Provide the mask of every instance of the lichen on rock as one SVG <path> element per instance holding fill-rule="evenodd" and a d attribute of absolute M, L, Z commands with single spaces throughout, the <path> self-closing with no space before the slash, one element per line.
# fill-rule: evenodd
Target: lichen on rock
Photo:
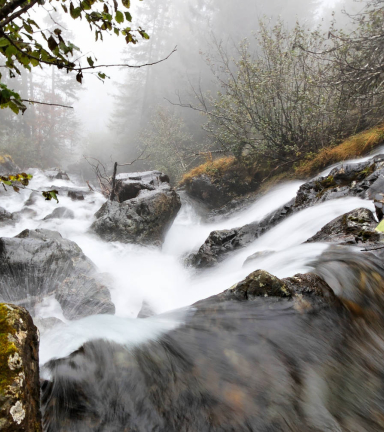
<path fill-rule="evenodd" d="M 41 432 L 39 372 L 38 363 L 38 332 L 28 312 L 23 308 L 0 302 L 0 429 L 4 432 L 15 432 L 19 431 L 34 432 Z"/>

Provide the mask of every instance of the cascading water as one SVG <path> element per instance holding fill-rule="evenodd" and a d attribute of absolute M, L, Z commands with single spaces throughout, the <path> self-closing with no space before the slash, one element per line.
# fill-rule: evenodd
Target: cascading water
<path fill-rule="evenodd" d="M 83 201 L 72 201 L 69 197 L 59 195 L 60 205 L 72 209 L 75 219 L 44 219 L 57 205 L 40 199 L 28 206 L 37 213 L 22 215 L 16 225 L 0 227 L 0 237 L 11 237 L 26 229 L 43 228 L 58 231 L 63 237 L 76 242 L 102 273 L 109 273 L 112 299 L 117 311 L 114 316 L 96 315 L 72 322 L 65 319 L 59 303 L 50 296 L 41 299 L 31 312 L 36 317 L 57 317 L 63 322 L 50 330 L 41 329 L 41 362 L 45 378 L 55 377 L 54 389 L 47 383 L 45 406 L 50 420 L 45 426 L 47 431 L 92 431 L 153 430 L 164 431 L 177 430 L 170 419 L 158 418 L 128 420 L 130 406 L 140 404 L 138 400 L 127 400 L 127 391 L 122 390 L 119 383 L 112 384 L 122 372 L 120 367 L 103 372 L 99 382 L 96 376 L 101 366 L 108 369 L 118 357 L 140 369 L 139 377 L 127 376 L 122 381 L 130 388 L 142 379 L 141 362 L 149 362 L 153 371 L 153 363 L 169 361 L 166 374 L 174 367 L 179 373 L 193 374 L 191 362 L 202 362 L 214 377 L 209 361 L 218 368 L 217 378 L 226 380 L 230 396 L 220 395 L 220 388 L 214 385 L 214 393 L 201 398 L 199 403 L 208 409 L 190 430 L 268 430 L 247 428 L 243 416 L 249 416 L 253 405 L 242 404 L 242 414 L 231 416 L 225 409 L 233 410 L 237 400 L 254 396 L 254 385 L 265 386 L 252 377 L 251 364 L 243 364 L 243 372 L 239 374 L 238 369 L 242 360 L 236 357 L 237 350 L 246 350 L 247 343 L 260 346 L 259 333 L 253 336 L 242 327 L 245 321 L 260 325 L 264 318 L 268 323 L 272 318 L 266 305 L 251 310 L 247 307 L 240 313 L 238 309 L 220 310 L 217 321 L 226 320 L 233 331 L 231 336 L 223 323 L 219 328 L 233 344 L 224 349 L 217 340 L 218 334 L 206 320 L 204 313 L 185 307 L 203 299 L 221 292 L 257 269 L 264 269 L 280 278 L 309 271 L 313 262 L 327 249 L 327 245 L 318 243 L 302 244 L 332 219 L 358 207 L 374 208 L 372 202 L 356 198 L 345 198 L 329 201 L 301 211 L 288 218 L 246 247 L 238 251 L 214 268 L 200 272 L 184 266 L 183 259 L 187 253 L 195 251 L 213 230 L 233 228 L 252 222 L 258 221 L 293 198 L 302 183 L 293 181 L 268 192 L 247 209 L 226 219 L 213 223 L 204 223 L 191 202 L 183 199 L 183 206 L 167 235 L 162 249 L 119 243 L 106 243 L 88 232 L 94 214 L 105 200 L 99 192 L 88 193 Z M 65 378 L 82 383 L 89 398 L 83 410 L 60 392 L 65 392 Z M 12 212 L 20 211 L 29 195 L 28 191 L 21 191 L 20 195 L 2 194 L 2 206 Z M 50 181 L 40 172 L 35 170 L 32 186 L 36 188 L 51 186 L 58 187 L 71 187 L 74 183 L 63 180 Z M 227 420 L 228 429 L 204 427 L 204 415 L 220 415 Z M 120 407 L 114 417 L 103 402 L 108 385 L 114 387 L 115 399 L 107 402 Z M 144 320 L 135 319 L 144 302 L 158 315 Z M 73 408 L 71 425 L 51 397 L 66 404 L 67 414 Z M 290 332 L 297 332 L 305 324 L 294 321 L 282 333 L 288 338 Z M 175 406 L 173 415 L 177 416 L 177 409 L 186 409 L 187 398 L 178 406 L 164 388 L 164 393 Z M 263 355 L 257 350 L 249 353 L 248 361 L 259 361 L 261 356 L 268 357 L 268 349 Z M 223 349 L 233 351 L 233 360 L 220 360 L 218 353 Z M 73 355 L 72 367 L 51 361 Z M 244 263 L 251 254 L 271 250 L 269 255 L 263 255 Z M 173 347 L 166 344 L 167 334 L 174 329 L 178 337 L 169 342 Z M 284 310 L 278 306 L 279 314 L 276 325 L 284 322 Z M 223 371 L 229 364 L 232 369 L 226 375 Z M 291 341 L 293 347 L 300 349 L 300 343 Z M 203 347 L 207 348 L 205 354 L 195 352 Z M 125 420 L 132 428 L 122 429 Z M 101 383 L 107 388 L 95 389 Z M 143 410 L 148 414 L 151 404 Z M 213 407 L 221 405 L 216 414 Z M 87 348 L 78 350 L 88 341 Z M 107 342 L 98 345 L 99 338 Z M 156 385 L 164 386 L 162 379 Z M 93 412 L 88 406 L 95 404 Z M 186 392 L 184 387 L 176 391 Z M 119 391 L 123 399 L 118 401 Z M 194 413 L 190 409 L 191 422 Z M 176 309 L 180 311 L 163 314 Z M 147 381 L 145 391 L 150 387 Z M 90 419 L 84 418 L 86 412 Z"/>

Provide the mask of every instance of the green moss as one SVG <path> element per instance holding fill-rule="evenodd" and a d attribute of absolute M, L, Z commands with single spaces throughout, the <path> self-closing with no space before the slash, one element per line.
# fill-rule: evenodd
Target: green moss
<path fill-rule="evenodd" d="M 323 180 L 320 182 L 319 182 L 322 187 L 327 188 L 336 187 L 336 183 L 333 176 L 328 176 Z"/>
<path fill-rule="evenodd" d="M 16 353 L 17 349 L 14 343 L 10 341 L 9 335 L 14 336 L 17 330 L 10 324 L 10 315 L 12 315 L 12 311 L 4 304 L 0 304 L 0 395 L 5 393 L 8 386 L 12 384 L 15 377 L 18 373 L 18 371 L 12 370 L 9 368 L 8 361 L 10 355 Z"/>

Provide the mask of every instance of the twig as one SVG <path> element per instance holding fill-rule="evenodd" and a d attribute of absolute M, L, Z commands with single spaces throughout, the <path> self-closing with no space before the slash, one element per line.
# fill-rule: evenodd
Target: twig
<path fill-rule="evenodd" d="M 376 247 L 371 249 L 363 249 L 360 251 L 366 251 L 370 252 L 368 251 L 373 251 L 381 249 L 384 249 L 384 246 L 378 246 L 380 247 Z"/>
<path fill-rule="evenodd" d="M 90 190 L 90 191 L 94 191 L 94 190 L 91 186 L 89 182 L 90 181 L 86 181 L 86 183 L 88 186 Z"/>
<path fill-rule="evenodd" d="M 27 102 L 33 104 L 38 104 L 42 105 L 55 106 L 67 108 L 71 109 L 75 108 L 73 106 L 69 106 L 60 104 L 49 103 L 36 101 L 27 99 L 21 99 L 22 102 Z"/>

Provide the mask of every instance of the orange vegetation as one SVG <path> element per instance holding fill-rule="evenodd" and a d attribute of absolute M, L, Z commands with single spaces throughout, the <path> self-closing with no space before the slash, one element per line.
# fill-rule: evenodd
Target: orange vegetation
<path fill-rule="evenodd" d="M 194 168 L 185 174 L 182 178 L 180 182 L 180 186 L 187 184 L 194 178 L 198 176 L 203 174 L 207 175 L 211 177 L 216 177 L 221 175 L 226 172 L 232 167 L 236 164 L 236 159 L 231 156 L 229 157 L 224 157 L 211 161 L 212 160 L 205 162 L 205 163 Z"/>
<path fill-rule="evenodd" d="M 295 174 L 294 177 L 301 178 L 306 178 L 319 172 L 328 166 L 341 161 L 359 157 L 364 155 L 380 144 L 384 144 L 384 125 L 380 125 L 350 137 L 337 146 L 324 148 L 310 160 L 302 162 L 295 170 Z"/>

